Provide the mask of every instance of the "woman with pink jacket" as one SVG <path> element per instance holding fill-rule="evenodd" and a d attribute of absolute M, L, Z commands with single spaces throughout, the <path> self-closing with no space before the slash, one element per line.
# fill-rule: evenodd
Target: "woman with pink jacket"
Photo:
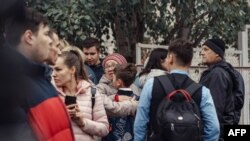
<path fill-rule="evenodd" d="M 71 96 L 71 100 L 68 102 L 74 102 L 67 106 L 68 111 L 72 121 L 73 130 L 75 137 L 75 141 L 100 141 L 102 137 L 106 136 L 109 131 L 109 125 L 106 113 L 104 106 L 104 101 L 103 96 L 96 91 L 95 98 L 95 102 L 92 102 L 92 96 L 91 89 L 93 89 L 91 85 L 92 85 L 83 69 L 83 63 L 82 58 L 79 52 L 75 50 L 68 51 L 64 51 L 58 58 L 54 67 L 53 77 L 58 91 L 60 96 L 65 103 L 67 98 Z"/>

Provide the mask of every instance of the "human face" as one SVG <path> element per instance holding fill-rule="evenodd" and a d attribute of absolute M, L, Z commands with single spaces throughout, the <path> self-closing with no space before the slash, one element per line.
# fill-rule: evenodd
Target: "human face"
<path fill-rule="evenodd" d="M 203 45 L 202 48 L 200 55 L 202 56 L 202 63 L 206 65 L 210 65 L 216 63 L 218 61 L 219 57 L 219 55 L 217 54 L 207 46 L 205 45 Z"/>
<path fill-rule="evenodd" d="M 64 58 L 62 57 L 58 57 L 58 60 L 57 58 L 56 63 L 53 68 L 53 75 L 52 75 L 54 79 L 56 86 L 59 87 L 65 86 L 71 82 L 74 76 L 74 73 L 72 68 L 67 67 L 65 63 L 64 62 Z"/>
<path fill-rule="evenodd" d="M 114 70 L 115 68 L 118 63 L 116 61 L 112 60 L 108 60 L 104 65 L 105 74 L 106 78 L 109 78 L 107 79 L 112 80 L 114 75 Z"/>
<path fill-rule="evenodd" d="M 35 61 L 41 63 L 45 61 L 45 59 L 47 59 L 52 42 L 51 38 L 49 36 L 49 30 L 50 30 L 48 25 L 40 24 L 38 30 L 36 34 L 33 34 L 32 39 L 33 37 L 32 45 L 32 49 L 31 58 Z"/>
<path fill-rule="evenodd" d="M 97 50 L 95 46 L 88 48 L 84 48 L 83 51 L 85 55 L 85 60 L 86 58 L 85 62 L 89 65 L 98 65 L 96 64 L 100 63 L 99 58 L 99 51 Z"/>
<path fill-rule="evenodd" d="M 59 48 L 60 46 L 59 38 L 57 34 L 56 33 L 52 33 L 51 40 L 52 38 L 52 43 L 50 48 L 48 58 L 47 57 L 46 62 L 50 65 L 55 65 L 57 59 L 59 54 L 61 54 L 61 52 Z"/>

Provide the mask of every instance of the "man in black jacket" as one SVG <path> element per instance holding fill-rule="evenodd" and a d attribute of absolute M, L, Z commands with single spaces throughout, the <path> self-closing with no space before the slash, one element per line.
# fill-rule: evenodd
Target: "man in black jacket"
<path fill-rule="evenodd" d="M 220 140 L 223 140 L 223 133 L 224 125 L 230 125 L 234 124 L 235 120 L 235 107 L 234 100 L 235 102 L 234 89 L 236 83 L 233 81 L 236 76 L 233 75 L 235 70 L 234 69 L 230 64 L 224 61 L 225 45 L 224 41 L 220 39 L 209 39 L 203 44 L 201 53 L 202 57 L 202 63 L 208 66 L 208 69 L 203 72 L 200 81 L 200 83 L 204 85 L 210 89 L 213 98 L 217 113 L 220 124 L 221 135 L 220 136 Z M 243 107 L 243 102 L 242 105 Z"/>

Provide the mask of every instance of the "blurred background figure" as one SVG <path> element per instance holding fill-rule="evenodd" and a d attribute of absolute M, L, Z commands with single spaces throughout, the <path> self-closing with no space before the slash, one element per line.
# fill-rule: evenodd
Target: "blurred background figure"
<path fill-rule="evenodd" d="M 139 77 L 137 77 L 135 81 L 135 85 L 141 90 L 148 79 L 149 79 L 156 76 L 165 75 L 167 74 L 166 60 L 168 52 L 168 50 L 163 48 L 156 48 L 152 50 L 144 65 L 145 65 L 144 69 L 139 73 Z"/>
<path fill-rule="evenodd" d="M 18 115 L 14 117 L 8 117 L 23 120 L 16 125 L 12 125 L 15 129 L 12 130 L 26 133 L 24 138 L 28 138 L 24 140 L 31 140 L 30 135 L 41 141 L 50 140 L 58 141 L 63 139 L 71 141 L 75 139 L 74 138 L 68 115 L 55 90 L 49 79 L 48 68 L 49 67 L 43 63 L 48 58 L 49 50 L 51 47 L 52 40 L 49 36 L 50 27 L 49 26 L 49 20 L 40 13 L 34 9 L 25 7 L 23 11 L 23 17 L 15 16 L 11 17 L 6 20 L 4 32 L 5 42 L 7 48 L 14 54 L 17 64 L 9 63 L 10 65 L 14 65 L 12 69 L 18 70 L 19 76 L 14 85 L 10 86 L 9 91 L 14 90 L 13 97 L 6 98 L 9 99 L 20 95 L 20 104 L 16 105 L 14 113 L 18 110 Z M 11 138 L 17 138 L 15 140 L 24 139 L 19 136 L 18 133 L 11 136 L 7 133 L 5 134 Z M 15 86 L 19 87 L 17 92 Z"/>
<path fill-rule="evenodd" d="M 125 57 L 118 53 L 114 53 L 105 57 L 105 58 L 102 63 L 102 67 L 104 68 L 105 72 L 100 80 L 99 85 L 98 83 L 97 87 L 100 92 L 100 93 L 105 94 L 108 96 L 110 96 L 111 99 L 114 99 L 114 96 L 117 92 L 117 87 L 116 89 L 113 85 L 113 82 L 114 70 L 117 64 L 123 65 L 121 64 L 127 64 L 127 59 L 126 61 Z"/>
<path fill-rule="evenodd" d="M 28 124 L 25 111 L 20 107 L 25 100 L 27 88 L 25 81 L 23 78 L 23 74 L 20 69 L 21 65 L 18 57 L 14 51 L 10 48 L 5 45 L 5 34 L 4 29 L 6 20 L 13 17 L 17 17 L 21 19 L 24 18 L 24 4 L 25 4 L 23 0 L 1 0 L 0 11 L 0 63 L 1 67 L 0 72 L 0 109 L 1 113 L 0 120 L 0 140 L 7 141 L 31 141 L 36 140 Z"/>
<path fill-rule="evenodd" d="M 51 29 L 50 30 L 49 35 L 52 40 L 51 47 L 49 50 L 49 53 L 47 59 L 45 61 L 46 64 L 54 66 L 52 65 L 55 65 L 57 59 L 59 54 L 61 54 L 60 45 L 61 45 L 60 42 L 58 35 L 55 30 Z"/>
<path fill-rule="evenodd" d="M 100 43 L 98 39 L 91 37 L 87 38 L 80 44 L 82 45 L 78 45 L 81 49 L 85 55 L 86 59 L 85 60 L 85 64 L 89 66 L 93 71 L 95 74 L 96 79 L 96 83 L 94 84 L 98 84 L 103 74 L 104 74 L 104 70 L 102 64 L 102 60 L 100 58 Z"/>

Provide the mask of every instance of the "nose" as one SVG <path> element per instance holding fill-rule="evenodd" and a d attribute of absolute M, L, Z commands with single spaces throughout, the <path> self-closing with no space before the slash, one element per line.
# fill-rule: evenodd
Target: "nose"
<path fill-rule="evenodd" d="M 202 56 L 202 52 L 200 50 L 199 55 L 200 56 Z"/>
<path fill-rule="evenodd" d="M 111 66 L 107 66 L 106 68 L 105 66 L 105 71 L 108 72 L 112 72 L 114 69 L 115 68 Z"/>
<path fill-rule="evenodd" d="M 91 57 L 91 55 L 89 54 L 84 56 L 87 58 L 85 59 L 90 59 Z"/>
<path fill-rule="evenodd" d="M 52 40 L 49 36 L 48 39 L 48 41 L 51 47 L 53 41 Z"/>
<path fill-rule="evenodd" d="M 55 70 L 53 70 L 51 75 L 53 78 L 57 76 L 56 75 Z"/>
<path fill-rule="evenodd" d="M 204 50 L 202 49 L 199 54 L 201 56 L 205 55 L 204 54 Z"/>
<path fill-rule="evenodd" d="M 108 71 L 113 71 L 115 69 L 112 67 L 107 68 Z"/>

